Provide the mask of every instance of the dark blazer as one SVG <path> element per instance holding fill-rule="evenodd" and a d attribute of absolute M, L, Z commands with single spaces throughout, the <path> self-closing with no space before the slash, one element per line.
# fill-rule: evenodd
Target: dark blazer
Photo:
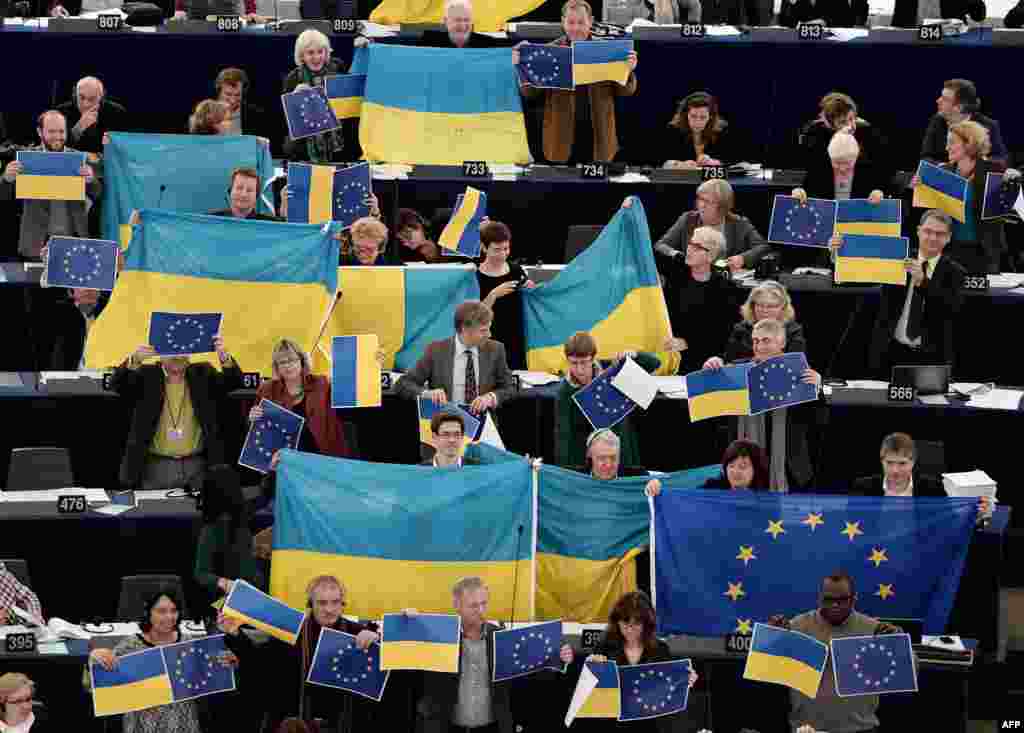
<path fill-rule="evenodd" d="M 707 479 L 701 486 L 700 488 L 707 489 L 717 489 L 731 491 L 732 487 L 724 473 L 721 473 L 719 476 Z M 756 492 L 768 491 L 770 489 L 753 487 L 749 491 Z"/>
<path fill-rule="evenodd" d="M 415 366 L 398 380 L 395 388 L 399 395 L 412 399 L 417 398 L 428 381 L 431 389 L 442 388 L 450 399 L 453 391 L 454 337 L 432 342 Z M 504 345 L 497 341 L 489 339 L 479 346 L 479 373 L 477 377 L 480 396 L 492 391 L 497 395 L 499 405 L 503 404 L 515 394 L 512 378 L 507 362 Z"/>
<path fill-rule="evenodd" d="M 677 160 L 681 161 L 696 160 L 697 155 L 692 136 L 688 131 L 674 127 L 668 126 L 664 135 L 664 144 L 658 153 L 670 160 Z M 724 165 L 728 165 L 738 157 L 732 152 L 728 123 L 725 120 L 719 119 L 719 129 L 714 143 L 705 144 L 704 154 L 719 161 Z M 663 161 L 656 161 L 660 166 Z"/>
<path fill-rule="evenodd" d="M 105 98 L 101 103 L 97 121 L 79 137 L 74 134 L 73 127 L 82 117 L 75 100 L 70 100 L 58 106 L 57 110 L 64 114 L 67 124 L 68 144 L 79 150 L 87 152 L 101 154 L 103 150 L 102 138 L 104 133 L 111 132 L 131 132 L 132 129 L 125 106 Z"/>
<path fill-rule="evenodd" d="M 946 493 L 940 478 L 926 474 L 920 474 L 916 472 L 912 475 L 913 491 L 914 497 L 947 497 Z M 880 497 L 884 495 L 882 474 L 858 478 L 854 481 L 850 491 L 850 495 L 861 496 L 873 496 Z"/>
<path fill-rule="evenodd" d="M 254 209 L 245 219 L 250 220 L 272 221 L 277 222 L 284 222 L 285 220 L 276 216 L 260 213 Z M 233 217 L 232 210 L 228 208 L 208 212 L 208 215 L 229 218 Z"/>
<path fill-rule="evenodd" d="M 724 360 L 729 363 L 752 358 L 753 354 L 752 338 L 753 324 L 742 321 L 733 326 L 726 349 Z M 806 352 L 806 341 L 801 324 L 794 320 L 785 323 L 786 346 L 785 353 Z"/>
<path fill-rule="evenodd" d="M 686 726 L 677 726 L 677 721 L 680 715 L 669 715 L 651 720 L 626 723 L 619 723 L 615 721 L 602 721 L 594 727 L 604 730 L 621 730 L 625 732 L 645 733 L 649 731 L 659 733 L 670 733 L 678 728 L 687 730 Z M 604 656 L 620 665 L 628 665 L 629 662 L 625 655 L 624 648 L 620 643 L 610 643 L 606 637 L 602 639 L 593 653 Z M 656 650 L 652 651 L 645 650 L 638 664 L 670 661 L 675 659 L 666 642 L 658 640 Z"/>
<path fill-rule="evenodd" d="M 701 0 L 701 23 L 707 25 L 719 25 L 723 24 L 737 26 L 748 25 L 746 5 L 743 0 Z"/>
<path fill-rule="evenodd" d="M 272 139 L 273 135 L 272 126 L 266 113 L 262 108 L 252 104 L 247 103 L 243 101 L 240 110 L 242 135 L 248 135 L 259 136 Z"/>
<path fill-rule="evenodd" d="M 924 291 L 923 319 L 921 335 L 923 351 L 931 355 L 940 363 L 954 364 L 954 336 L 955 324 L 963 299 L 962 287 L 966 272 L 962 266 L 944 254 L 939 260 L 934 271 L 921 286 Z M 906 299 L 906 288 L 910 282 L 908 274 L 906 286 L 883 285 L 869 357 L 873 371 L 879 373 L 887 364 L 886 355 Z"/>
<path fill-rule="evenodd" d="M 761 258 L 773 251 L 771 245 L 767 243 L 748 218 L 738 215 L 731 215 L 726 219 L 723 231 L 726 242 L 726 250 L 719 255 L 724 258 L 742 254 L 745 268 L 753 268 Z M 655 250 L 661 254 L 671 256 L 678 252 L 684 252 L 693 232 L 700 224 L 700 218 L 697 211 L 689 211 L 680 216 L 672 226 L 655 244 Z"/>
<path fill-rule="evenodd" d="M 617 478 L 645 476 L 650 475 L 647 470 L 639 466 L 626 466 L 620 464 Z M 591 469 L 589 465 L 579 465 L 568 467 L 573 471 L 589 475 L 591 474 Z M 653 475 L 651 478 L 655 478 Z"/>
<path fill-rule="evenodd" d="M 165 397 L 165 378 L 160 364 L 144 365 L 136 369 L 129 368 L 127 360 L 115 370 L 111 379 L 111 389 L 135 405 L 120 471 L 120 482 L 128 488 L 137 486 L 142 476 L 149 449 L 157 429 Z M 219 399 L 232 390 L 240 388 L 242 383 L 242 370 L 233 360 L 220 372 L 207 363 L 190 364 L 186 369 L 185 378 L 194 412 L 202 429 L 207 464 L 227 463 L 222 434 L 217 414 Z"/>
<path fill-rule="evenodd" d="M 51 233 L 50 222 L 51 201 L 43 200 L 24 200 L 23 205 L 19 238 L 18 251 L 25 258 L 38 260 L 41 250 Z M 72 236 L 86 237 L 90 235 L 86 206 L 85 202 L 67 201 L 73 232 L 68 233 Z M 94 175 L 92 182 L 86 185 L 86 196 L 95 203 L 101 199 L 102 185 L 98 175 Z M 14 200 L 15 190 L 15 182 L 7 183 L 0 175 L 0 200 Z M 66 146 L 63 152 L 82 152 Z M 30 149 L 37 151 L 45 151 L 42 145 Z"/>
<path fill-rule="evenodd" d="M 818 0 L 813 6 L 809 0 L 783 0 L 779 15 L 779 24 L 783 26 L 795 27 L 799 24 L 823 18 L 827 27 L 844 28 L 862 26 L 866 24 L 869 12 L 867 0 Z"/>
<path fill-rule="evenodd" d="M 984 21 L 987 15 L 987 10 L 984 0 L 940 0 L 940 14 L 943 19 L 965 19 L 969 17 L 978 22 Z M 918 12 L 918 0 L 895 0 L 894 8 L 891 23 L 892 27 L 913 27 L 919 25 Z"/>
<path fill-rule="evenodd" d="M 422 695 L 416 705 L 417 720 L 416 725 L 416 733 L 448 733 L 452 718 L 458 699 L 461 670 L 459 674 L 453 674 L 430 672 L 423 673 L 423 686 Z M 492 709 L 500 733 L 514 733 L 515 728 L 511 705 L 510 684 L 492 684 L 490 689 Z M 488 678 L 492 673 L 490 667 L 494 656 L 493 647 L 494 634 L 500 627 L 486 622 L 483 631 L 486 644 L 488 665 Z M 461 659 L 461 639 L 460 641 L 460 661 Z"/>
<path fill-rule="evenodd" d="M 886 139 L 878 129 L 865 120 L 859 118 L 853 135 L 861 148 L 855 170 L 851 198 L 867 198 L 871 191 L 877 189 L 884 192 L 889 189 L 894 166 L 889 162 Z M 816 119 L 804 125 L 799 132 L 798 143 L 804 168 L 807 172 L 803 187 L 809 197 L 816 198 L 833 199 L 835 195 L 834 178 L 831 161 L 827 149 L 835 131 L 820 120 Z"/>
<path fill-rule="evenodd" d="M 922 143 L 921 158 L 938 163 L 945 163 L 949 159 L 946 148 L 949 126 L 947 120 L 940 114 L 936 113 L 931 117 Z M 1000 160 L 1005 163 L 1008 157 L 1007 149 L 1002 137 L 999 121 L 981 114 L 972 114 L 971 119 L 986 128 L 989 133 L 991 146 L 990 159 Z"/>
<path fill-rule="evenodd" d="M 1017 5 L 1008 12 L 1004 19 L 1004 26 L 1008 28 L 1018 29 L 1024 26 L 1024 0 L 1022 0 Z"/>
<path fill-rule="evenodd" d="M 86 338 L 86 326 L 85 319 L 75 304 L 69 300 L 62 303 L 53 311 L 55 336 L 53 351 L 45 368 L 60 371 L 76 371 L 81 360 Z M 109 301 L 110 293 L 103 292 L 99 297 L 92 315 L 98 317 Z"/>
<path fill-rule="evenodd" d="M 423 47 L 448 48 L 457 48 L 452 42 L 447 30 L 426 30 L 416 42 L 415 45 Z M 495 38 L 481 33 L 471 32 L 467 43 L 463 48 L 490 48 L 506 46 L 510 44 L 503 39 Z"/>
<path fill-rule="evenodd" d="M 974 175 L 970 180 L 972 207 L 968 214 L 976 222 L 977 242 L 951 242 L 946 252 L 972 275 L 982 272 L 997 273 L 1001 271 L 1001 262 L 1003 254 L 1008 248 L 1004 223 L 999 220 L 982 221 L 981 216 L 983 207 L 987 174 L 991 172 L 1002 172 L 1007 168 L 1001 160 L 979 159 L 976 164 Z M 940 167 L 956 172 L 954 164 L 944 163 Z"/>

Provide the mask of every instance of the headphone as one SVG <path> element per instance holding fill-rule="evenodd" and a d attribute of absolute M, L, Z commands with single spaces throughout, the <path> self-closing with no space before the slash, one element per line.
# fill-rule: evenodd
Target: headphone
<path fill-rule="evenodd" d="M 237 68 L 228 68 L 219 72 L 215 80 L 215 87 L 216 95 L 219 97 L 222 87 L 226 82 L 224 78 L 228 72 L 236 72 L 240 76 L 241 88 L 243 99 L 247 94 L 249 89 L 250 83 L 248 75 L 244 70 Z"/>
<path fill-rule="evenodd" d="M 704 91 L 696 91 L 686 96 L 680 103 L 680 110 L 685 110 L 692 104 L 695 106 L 707 106 L 717 111 L 718 105 L 717 99 L 711 93 Z"/>

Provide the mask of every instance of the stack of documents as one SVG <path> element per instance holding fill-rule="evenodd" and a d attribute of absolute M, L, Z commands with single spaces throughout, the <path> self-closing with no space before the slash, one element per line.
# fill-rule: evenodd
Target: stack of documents
<path fill-rule="evenodd" d="M 981 469 L 967 472 L 943 474 L 943 484 L 948 497 L 980 497 L 984 496 L 995 499 L 998 484 Z"/>
<path fill-rule="evenodd" d="M 24 490 L 0 492 L 0 502 L 55 502 L 58 498 L 69 495 L 78 496 L 85 496 L 87 503 L 106 503 L 110 501 L 106 491 L 102 489 L 65 488 L 63 489 L 41 490 Z"/>

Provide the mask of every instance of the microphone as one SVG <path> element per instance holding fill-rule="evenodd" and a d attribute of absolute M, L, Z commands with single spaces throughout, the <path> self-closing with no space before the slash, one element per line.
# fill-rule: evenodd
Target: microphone
<path fill-rule="evenodd" d="M 514 580 L 512 601 L 512 605 L 510 614 L 509 629 L 513 628 L 516 605 L 518 582 L 518 570 L 519 554 L 524 527 L 522 523 L 517 526 L 517 535 L 514 568 Z"/>
<path fill-rule="evenodd" d="M 167 188 L 166 184 L 161 184 L 159 190 L 158 199 L 157 204 L 155 208 L 159 209 L 161 205 L 163 196 Z"/>

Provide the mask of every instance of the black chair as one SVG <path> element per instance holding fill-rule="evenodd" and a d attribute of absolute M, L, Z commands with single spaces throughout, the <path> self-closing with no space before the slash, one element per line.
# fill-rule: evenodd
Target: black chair
<path fill-rule="evenodd" d="M 6 490 L 43 490 L 74 487 L 74 481 L 69 453 L 66 448 L 54 447 L 12 448 L 6 486 Z"/>
<path fill-rule="evenodd" d="M 148 574 L 122 577 L 120 595 L 118 603 L 116 620 L 121 621 L 136 621 L 142 617 L 146 600 L 158 591 L 165 590 L 172 591 L 177 597 L 179 601 L 179 619 L 184 620 L 188 617 L 183 585 L 180 576 L 169 574 Z"/>
<path fill-rule="evenodd" d="M 0 559 L 0 564 L 4 565 L 7 571 L 9 571 L 19 582 L 31 589 L 31 578 L 28 567 L 27 561 L 23 559 Z"/>
<path fill-rule="evenodd" d="M 941 478 L 942 474 L 947 470 L 945 456 L 944 441 L 935 441 L 915 440 L 916 461 L 915 461 L 918 472 Z"/>
<path fill-rule="evenodd" d="M 603 229 L 603 225 L 571 225 L 568 230 L 565 249 L 565 264 L 567 264 L 595 241 Z"/>

